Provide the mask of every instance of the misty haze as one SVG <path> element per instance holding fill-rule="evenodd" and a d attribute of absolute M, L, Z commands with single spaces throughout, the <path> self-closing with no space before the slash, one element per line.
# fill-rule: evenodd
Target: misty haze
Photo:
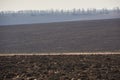
<path fill-rule="evenodd" d="M 88 10 L 81 9 L 65 10 L 26 10 L 14 12 L 15 11 L 1 11 L 0 14 L 0 25 L 10 25 L 25 24 L 41 23 L 61 22 L 68 21 L 73 21 L 88 20 L 92 20 L 105 19 L 120 18 L 120 10 L 118 7 L 111 10 L 107 9 L 98 9 L 100 10 L 92 9 L 86 9 Z"/>

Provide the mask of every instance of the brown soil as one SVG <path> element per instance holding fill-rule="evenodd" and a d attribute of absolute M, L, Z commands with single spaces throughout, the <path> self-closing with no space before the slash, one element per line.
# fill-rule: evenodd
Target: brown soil
<path fill-rule="evenodd" d="M 120 78 L 120 55 L 118 54 L 115 55 L 111 54 L 107 55 L 38 55 L 40 56 L 36 55 L 32 56 L 28 55 L 7 56 L 0 56 L 0 80 L 119 80 Z"/>

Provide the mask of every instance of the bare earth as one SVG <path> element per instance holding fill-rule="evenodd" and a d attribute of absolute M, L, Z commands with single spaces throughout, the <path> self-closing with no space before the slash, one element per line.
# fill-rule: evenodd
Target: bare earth
<path fill-rule="evenodd" d="M 119 80 L 120 78 L 120 19 L 110 19 L 108 20 L 101 20 L 85 21 L 63 22 L 59 23 L 37 24 L 24 25 L 6 26 L 0 26 L 0 80 Z"/>
<path fill-rule="evenodd" d="M 22 25 L 6 26 L 0 26 L 0 53 L 15 53 L 19 54 L 24 53 L 70 53 L 89 52 L 119 52 L 120 50 L 120 19 L 108 19 L 104 20 L 98 20 L 82 21 L 64 22 L 55 23 L 37 24 Z"/>
<path fill-rule="evenodd" d="M 105 55 L 40 55 L 42 56 L 34 55 L 30 56 L 28 55 L 6 56 L 0 56 L 0 80 L 119 80 L 120 78 L 120 55 L 118 54 L 107 54 Z"/>

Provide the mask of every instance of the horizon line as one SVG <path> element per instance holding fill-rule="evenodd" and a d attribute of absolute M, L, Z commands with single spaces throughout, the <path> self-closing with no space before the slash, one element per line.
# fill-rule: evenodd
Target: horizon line
<path fill-rule="evenodd" d="M 117 8 L 120 9 L 120 7 L 118 6 L 111 8 L 78 8 L 66 9 L 52 9 L 54 8 L 48 9 L 27 9 L 15 10 L 0 10 L 0 12 L 5 12 L 9 11 L 13 12 L 26 11 L 62 11 L 60 10 L 67 11 L 71 11 L 75 9 L 76 10 L 86 10 L 84 11 L 89 10 L 95 10 L 93 9 L 100 10 L 105 9 L 109 10 L 113 10 Z"/>

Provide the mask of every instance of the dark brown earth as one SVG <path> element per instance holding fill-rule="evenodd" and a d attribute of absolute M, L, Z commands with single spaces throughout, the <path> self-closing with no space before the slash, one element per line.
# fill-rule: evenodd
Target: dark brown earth
<path fill-rule="evenodd" d="M 81 21 L 65 22 L 53 23 L 37 24 L 23 25 L 5 26 L 0 26 L 0 53 L 32 53 L 36 52 L 40 53 L 59 52 L 100 52 L 120 51 L 120 19 L 107 19 L 105 20 L 99 20 Z"/>
<path fill-rule="evenodd" d="M 71 55 L 73 56 L 67 55 L 66 56 L 62 55 L 50 56 L 51 55 L 45 56 L 0 56 L 0 80 L 119 80 L 120 78 L 120 56 L 119 54 L 117 55 L 78 55 Z"/>

